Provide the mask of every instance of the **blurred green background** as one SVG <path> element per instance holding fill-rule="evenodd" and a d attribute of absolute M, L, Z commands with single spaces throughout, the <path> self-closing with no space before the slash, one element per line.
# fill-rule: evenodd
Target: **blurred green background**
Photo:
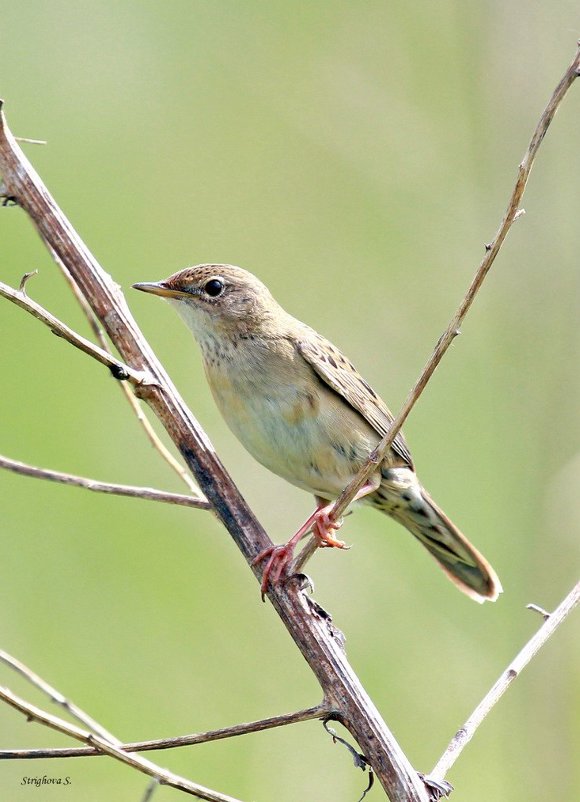
<path fill-rule="evenodd" d="M 532 128 L 573 53 L 580 30 L 576 3 L 566 2 L 271 2 L 33 1 L 1 5 L 1 93 L 14 134 L 49 140 L 46 147 L 25 146 L 33 163 L 96 257 L 124 288 L 202 261 L 229 261 L 257 272 L 285 307 L 340 345 L 394 410 L 399 407 L 450 318 L 501 218 Z M 464 328 L 405 427 L 423 483 L 497 568 L 506 592 L 497 604 L 480 607 L 458 593 L 405 531 L 371 510 L 359 510 L 342 530 L 352 551 L 318 554 L 310 566 L 318 598 L 345 633 L 352 664 L 414 765 L 429 772 L 454 732 L 541 622 L 525 603 L 553 608 L 574 583 L 578 566 L 580 439 L 578 435 L 580 274 L 579 175 L 580 86 L 572 88 L 542 148 L 524 203 L 527 214 L 516 224 Z M 0 646 L 23 660 L 122 738 L 134 740 L 205 730 L 316 704 L 320 690 L 226 534 L 210 514 L 65 488 L 1 473 Z M 1 302 L 0 453 L 32 463 L 109 480 L 181 490 L 179 483 L 151 449 L 109 374 L 8 303 Z M 569 620 L 494 710 L 451 773 L 458 800 L 569 801 L 578 789 L 579 653 L 577 621 Z M 356 800 L 367 781 L 315 722 L 231 741 L 152 755 L 161 765 L 243 800 Z M 169 306 L 128 290 L 132 311 L 273 540 L 285 539 L 312 509 L 312 499 L 260 468 L 234 440 L 214 408 L 191 336 Z M 0 799 L 139 800 L 147 780 L 116 763 L 98 760 L 1 764 Z M 24 271 L 40 269 L 28 292 L 83 333 L 88 329 L 59 273 L 20 209 L 0 209 L 1 280 L 16 286 Z M 65 745 L 68 741 L 0 706 L 1 747 Z M 23 776 L 71 776 L 70 789 L 22 788 Z M 41 697 L 3 668 L 0 681 L 38 703 Z M 155 800 L 178 798 L 171 789 L 158 789 Z M 378 786 L 368 799 L 384 798 Z"/>

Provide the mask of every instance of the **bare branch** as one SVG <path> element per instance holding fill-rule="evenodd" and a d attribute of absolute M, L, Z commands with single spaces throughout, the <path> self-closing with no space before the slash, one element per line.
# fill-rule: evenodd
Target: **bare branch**
<path fill-rule="evenodd" d="M 209 802 L 240 802 L 234 798 L 219 793 L 174 774 L 137 755 L 127 753 L 106 739 L 80 728 L 46 712 L 22 699 L 6 688 L 0 688 L 0 699 L 25 715 L 27 719 L 36 721 L 50 728 L 83 742 L 149 776 L 156 778 L 160 784 L 167 785 Z"/>
<path fill-rule="evenodd" d="M 287 714 L 235 725 L 225 728 L 170 738 L 128 743 L 119 745 L 124 751 L 133 752 L 151 751 L 176 748 L 195 745 L 242 735 L 328 716 L 328 710 L 323 704 L 313 707 Z M 90 747 L 73 748 L 12 750 L 0 750 L 0 759 L 35 759 L 81 757 L 101 756 L 102 752 Z"/>
<path fill-rule="evenodd" d="M 398 414 L 386 434 L 371 454 L 367 462 L 338 498 L 330 514 L 334 520 L 338 520 L 359 491 L 374 472 L 377 466 L 401 429 L 408 416 L 453 340 L 460 332 L 461 326 L 495 259 L 513 223 L 523 212 L 519 207 L 540 145 L 556 112 L 568 91 L 578 76 L 580 67 L 580 47 L 572 62 L 554 91 L 535 129 L 523 159 L 519 166 L 517 178 L 508 206 L 496 235 L 490 244 L 486 245 L 485 254 L 463 300 L 448 326 L 439 339 L 432 354 Z"/>
<path fill-rule="evenodd" d="M 206 500 L 196 497 L 157 490 L 152 488 L 100 482 L 92 479 L 34 466 L 0 455 L 0 468 L 9 470 L 20 475 L 46 480 L 68 485 L 81 487 L 94 492 L 130 497 L 202 509 L 211 509 L 211 505 Z"/>
<path fill-rule="evenodd" d="M 116 379 L 128 381 L 136 387 L 140 387 L 151 382 L 151 378 L 144 372 L 135 370 L 85 338 L 79 335 L 26 295 L 25 290 L 25 283 L 34 273 L 26 273 L 17 291 L 0 281 L 0 297 L 4 297 L 23 309 L 46 325 L 54 334 L 61 337 L 111 370 Z"/>
<path fill-rule="evenodd" d="M 69 700 L 63 695 L 23 663 L 12 656 L 3 650 L 0 650 L 0 661 L 7 665 L 44 693 L 52 701 L 64 709 L 73 717 L 82 723 L 95 733 L 106 740 L 117 745 L 121 743 L 114 735 L 109 732 L 88 714 Z"/>
<path fill-rule="evenodd" d="M 178 461 L 160 439 L 139 403 L 126 383 L 118 382 L 119 386 L 150 442 L 160 455 L 187 486 L 193 495 L 197 497 L 201 497 L 201 492 L 183 464 Z M 107 352 L 112 353 L 104 331 L 90 306 L 64 264 L 53 250 L 52 256 L 72 291 L 101 347 Z"/>
<path fill-rule="evenodd" d="M 456 734 L 429 776 L 437 780 L 442 780 L 450 769 L 487 715 L 512 683 L 534 656 L 577 605 L 580 600 L 580 583 L 579 581 L 554 612 L 550 614 L 541 627 L 501 675 L 488 693 L 476 708 L 463 726 Z"/>

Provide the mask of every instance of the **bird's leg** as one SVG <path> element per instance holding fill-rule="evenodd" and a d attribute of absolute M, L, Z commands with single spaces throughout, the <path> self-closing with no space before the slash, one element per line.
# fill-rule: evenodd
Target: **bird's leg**
<path fill-rule="evenodd" d="M 268 589 L 269 584 L 273 585 L 277 584 L 283 572 L 292 561 L 295 547 L 302 538 L 315 524 L 319 509 L 317 508 L 287 543 L 283 545 L 272 546 L 265 549 L 256 556 L 252 562 L 252 566 L 266 559 L 267 561 L 262 575 L 261 590 L 262 601 Z"/>
<path fill-rule="evenodd" d="M 332 532 L 338 530 L 342 525 L 343 519 L 336 520 L 332 518 L 331 513 L 335 502 L 330 502 L 316 495 L 317 509 L 314 514 L 313 532 L 320 542 L 320 547 L 332 547 L 344 549 L 348 548 L 343 541 L 338 540 L 332 536 Z M 353 502 L 375 491 L 380 483 L 380 478 L 370 480 L 358 491 L 353 500 Z"/>
<path fill-rule="evenodd" d="M 335 502 L 330 502 L 318 496 L 314 496 L 318 507 L 313 515 L 314 519 L 312 529 L 320 547 L 332 547 L 344 549 L 348 548 L 344 542 L 333 537 L 333 531 L 337 531 L 342 525 L 343 519 L 334 520 L 330 514 Z"/>
<path fill-rule="evenodd" d="M 269 547 L 258 554 L 252 562 L 252 566 L 266 559 L 268 559 L 262 575 L 261 590 L 263 600 L 269 585 L 273 586 L 278 583 L 283 573 L 292 562 L 295 548 L 299 541 L 312 529 L 315 536 L 323 547 L 348 548 L 344 542 L 333 537 L 332 532 L 338 530 L 342 525 L 342 519 L 335 521 L 330 514 L 334 504 L 316 495 L 317 508 L 286 544 Z M 355 497 L 355 501 L 376 490 L 378 482 L 371 480 L 360 489 Z"/>

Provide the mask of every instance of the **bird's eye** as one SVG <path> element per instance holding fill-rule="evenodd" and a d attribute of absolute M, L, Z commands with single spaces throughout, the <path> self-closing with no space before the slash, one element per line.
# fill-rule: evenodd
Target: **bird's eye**
<path fill-rule="evenodd" d="M 222 280 L 216 278 L 212 278 L 205 284 L 204 289 L 207 295 L 213 298 L 215 298 L 222 294 L 224 288 L 224 284 Z"/>

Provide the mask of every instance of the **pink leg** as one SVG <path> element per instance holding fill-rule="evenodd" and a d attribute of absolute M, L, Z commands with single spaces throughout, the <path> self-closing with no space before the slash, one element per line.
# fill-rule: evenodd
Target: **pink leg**
<path fill-rule="evenodd" d="M 287 543 L 283 545 L 271 546 L 259 553 L 252 562 L 252 566 L 266 559 L 268 559 L 262 575 L 261 590 L 262 601 L 269 587 L 276 585 L 293 560 L 294 549 L 303 536 L 311 529 L 320 542 L 320 547 L 348 548 L 343 541 L 335 539 L 332 533 L 340 528 L 343 520 L 337 521 L 333 520 L 330 515 L 334 503 L 316 496 L 317 508 Z M 355 497 L 355 501 L 377 489 L 377 482 L 365 484 Z"/>

